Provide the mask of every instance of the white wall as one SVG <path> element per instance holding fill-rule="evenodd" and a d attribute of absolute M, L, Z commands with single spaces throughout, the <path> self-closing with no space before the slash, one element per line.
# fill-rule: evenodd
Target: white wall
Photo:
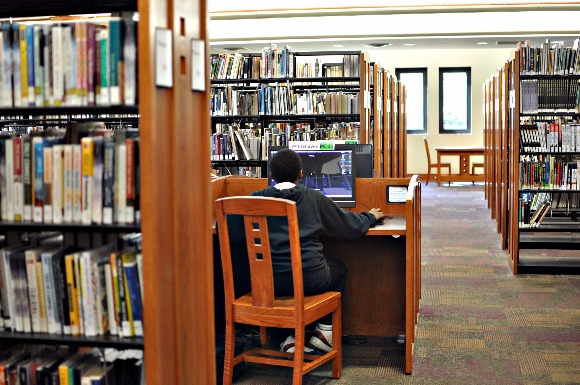
<path fill-rule="evenodd" d="M 496 49 L 480 49 L 443 50 L 439 49 L 388 50 L 369 50 L 370 60 L 380 65 L 394 75 L 396 68 L 409 68 L 418 67 L 427 68 L 427 117 L 428 131 L 427 135 L 431 152 L 432 163 L 437 161 L 436 154 L 433 148 L 437 146 L 484 146 L 483 127 L 483 84 L 509 59 L 512 48 Z M 472 134 L 439 134 L 439 106 L 438 102 L 439 94 L 439 67 L 471 67 L 472 99 Z M 427 174 L 427 162 L 422 133 L 418 135 L 407 135 L 407 174 Z M 458 161 L 450 157 L 442 159 L 446 162 L 452 162 L 452 172 L 458 172 Z M 483 161 L 483 158 L 474 158 L 475 161 Z"/>

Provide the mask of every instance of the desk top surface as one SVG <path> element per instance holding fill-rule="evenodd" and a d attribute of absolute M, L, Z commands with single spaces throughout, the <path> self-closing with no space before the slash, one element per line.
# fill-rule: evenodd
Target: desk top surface
<path fill-rule="evenodd" d="M 444 151 L 453 152 L 459 152 L 463 151 L 468 152 L 484 152 L 485 148 L 482 146 L 441 146 L 439 147 L 434 147 L 435 150 L 441 152 L 446 152 Z"/>

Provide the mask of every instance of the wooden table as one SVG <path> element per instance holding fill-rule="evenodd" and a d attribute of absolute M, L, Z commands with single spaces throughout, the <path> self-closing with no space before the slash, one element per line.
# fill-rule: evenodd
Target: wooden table
<path fill-rule="evenodd" d="M 440 187 L 442 176 L 447 181 L 451 182 L 456 181 L 469 182 L 484 181 L 484 174 L 471 174 L 471 156 L 483 156 L 485 151 L 484 147 L 458 146 L 447 146 L 445 147 L 435 147 L 437 154 L 437 161 L 438 165 L 441 164 L 441 156 L 459 156 L 459 173 L 457 174 L 441 175 L 441 170 L 439 166 L 437 168 L 437 183 Z"/>

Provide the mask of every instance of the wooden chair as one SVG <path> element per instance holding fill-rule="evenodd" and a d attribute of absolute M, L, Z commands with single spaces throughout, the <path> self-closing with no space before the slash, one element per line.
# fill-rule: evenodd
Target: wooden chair
<path fill-rule="evenodd" d="M 472 163 L 471 172 L 472 175 L 477 175 L 475 174 L 475 170 L 476 168 L 480 168 L 484 169 L 484 163 Z"/>
<path fill-rule="evenodd" d="M 327 362 L 332 360 L 332 378 L 341 378 L 342 364 L 341 294 L 337 292 L 327 292 L 318 295 L 304 296 L 301 254 L 296 204 L 290 200 L 264 197 L 241 196 L 216 199 L 216 213 L 224 280 L 226 327 L 223 385 L 231 385 L 234 366 L 242 361 L 265 364 L 293 367 L 293 385 L 301 385 L 304 374 Z M 273 272 L 267 218 L 274 216 L 288 217 L 288 228 L 293 275 L 294 297 L 274 297 Z M 230 240 L 226 216 L 230 214 L 243 215 L 251 279 L 251 292 L 235 299 Z M 306 343 L 305 326 L 332 312 L 332 350 L 322 356 L 305 354 L 303 349 Z M 259 326 L 261 347 L 248 350 L 234 357 L 235 323 Z M 266 327 L 285 328 L 295 328 L 295 353 L 287 353 L 267 348 L 266 337 Z"/>
<path fill-rule="evenodd" d="M 428 142 L 426 137 L 423 137 L 424 142 L 425 146 L 428 164 L 428 174 L 426 182 L 427 186 L 431 177 L 431 172 L 433 168 L 435 169 L 435 173 L 434 178 L 436 179 L 437 168 L 438 164 L 436 162 L 434 163 L 431 162 L 431 158 L 430 153 Z M 447 169 L 448 176 L 450 173 L 451 175 L 451 167 L 450 163 L 441 163 L 440 166 L 443 169 Z"/>

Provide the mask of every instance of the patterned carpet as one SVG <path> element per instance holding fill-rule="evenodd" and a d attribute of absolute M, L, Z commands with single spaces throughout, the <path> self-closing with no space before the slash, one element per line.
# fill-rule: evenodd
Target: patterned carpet
<path fill-rule="evenodd" d="M 455 185 L 438 187 L 434 183 L 422 187 L 423 209 L 423 281 L 421 307 L 415 347 L 414 370 L 412 375 L 404 375 L 404 348 L 393 338 L 352 337 L 345 339 L 343 355 L 343 374 L 340 380 L 331 379 L 328 365 L 314 371 L 304 377 L 303 385 L 377 385 L 382 384 L 507 385 L 580 384 L 580 275 L 512 275 L 507 262 L 507 251 L 501 250 L 500 239 L 484 198 L 483 186 Z M 247 373 L 235 384 L 276 385 L 288 385 L 292 384 L 290 368 L 248 366 Z"/>

